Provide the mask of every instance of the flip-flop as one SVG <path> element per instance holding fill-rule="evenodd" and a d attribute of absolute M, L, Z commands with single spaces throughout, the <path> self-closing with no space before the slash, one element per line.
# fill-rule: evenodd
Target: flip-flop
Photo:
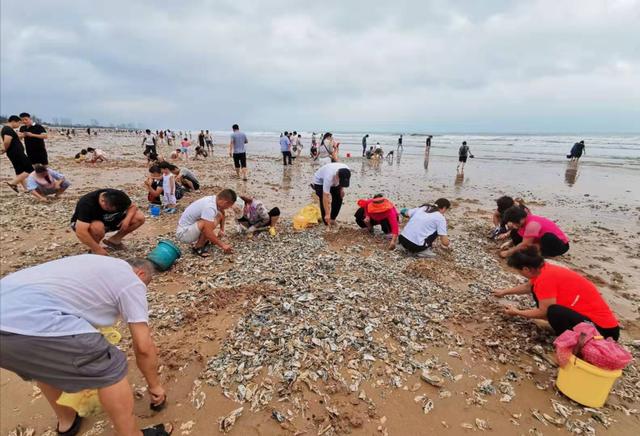
<path fill-rule="evenodd" d="M 59 422 L 56 430 L 57 434 L 61 436 L 74 436 L 78 434 L 80 430 L 82 419 L 82 417 L 81 417 L 76 413 L 74 420 L 71 426 L 67 431 L 63 432 L 62 433 L 59 429 Z"/>
<path fill-rule="evenodd" d="M 209 254 L 207 250 L 206 251 L 206 246 L 204 246 L 199 248 L 193 247 L 192 248 L 192 252 L 196 255 L 203 258 L 208 258 L 209 256 Z"/>
<path fill-rule="evenodd" d="M 149 428 L 142 429 L 143 436 L 167 436 L 172 434 L 173 430 L 173 426 L 170 424 L 165 425 L 165 424 L 159 424 L 152 427 L 147 427 Z"/>
<path fill-rule="evenodd" d="M 11 189 L 17 193 L 19 193 L 19 191 L 17 185 L 12 184 L 8 182 L 6 182 L 6 183 Z"/>
<path fill-rule="evenodd" d="M 121 250 L 124 249 L 124 244 L 121 243 L 117 244 L 112 242 L 108 239 L 104 239 L 102 242 L 106 245 L 113 249 L 117 250 Z"/>

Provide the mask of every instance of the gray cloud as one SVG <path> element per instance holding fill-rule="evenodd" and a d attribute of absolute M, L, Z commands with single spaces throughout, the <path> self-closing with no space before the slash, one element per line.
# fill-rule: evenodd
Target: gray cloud
<path fill-rule="evenodd" d="M 2 1 L 0 84 L 2 113 L 29 111 L 47 119 L 63 115 L 79 122 L 95 118 L 105 122 L 139 122 L 154 128 L 225 128 L 238 121 L 248 130 L 277 129 L 294 126 L 300 129 L 439 131 L 635 131 L 640 114 L 640 2 L 635 0 L 501 1 L 284 1 L 140 1 L 132 2 L 34 1 L 27 4 L 11 0 Z"/>

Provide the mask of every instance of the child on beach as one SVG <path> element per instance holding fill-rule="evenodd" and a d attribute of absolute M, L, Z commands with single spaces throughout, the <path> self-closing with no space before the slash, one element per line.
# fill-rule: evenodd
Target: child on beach
<path fill-rule="evenodd" d="M 86 161 L 92 164 L 101 163 L 101 162 L 105 162 L 108 160 L 105 153 L 100 149 L 96 149 L 88 146 L 87 151 Z"/>
<path fill-rule="evenodd" d="M 199 157 L 202 157 L 203 159 L 208 157 L 208 153 L 206 149 L 204 147 L 200 146 L 196 146 L 194 160 L 198 160 Z"/>
<path fill-rule="evenodd" d="M 162 170 L 162 184 L 164 212 L 171 214 L 176 212 L 177 199 L 176 198 L 176 187 L 175 176 L 170 172 L 169 168 L 165 167 Z"/>
<path fill-rule="evenodd" d="M 185 161 L 189 161 L 189 149 L 191 145 L 191 142 L 185 136 L 181 142 L 181 145 L 180 152 Z"/>
<path fill-rule="evenodd" d="M 251 234 L 255 232 L 267 229 L 272 236 L 276 235 L 275 227 L 280 216 L 280 211 L 278 206 L 268 210 L 263 202 L 245 194 L 240 196 L 244 203 L 242 217 L 237 220 L 240 232 Z"/>
<path fill-rule="evenodd" d="M 502 196 L 496 200 L 497 209 L 493 212 L 492 220 L 495 227 L 488 238 L 499 240 L 505 239 L 509 236 L 509 232 L 503 219 L 503 216 L 506 210 L 515 205 L 519 206 L 529 214 L 530 211 L 521 198 L 514 199 L 509 196 Z"/>
<path fill-rule="evenodd" d="M 463 141 L 462 144 L 459 149 L 459 162 L 457 167 L 457 171 L 460 170 L 464 171 L 464 167 L 467 161 L 468 155 L 472 158 L 474 158 L 473 154 L 471 154 L 470 149 L 468 146 L 466 141 Z"/>
<path fill-rule="evenodd" d="M 155 205 L 162 205 L 163 185 L 163 177 L 161 169 L 158 165 L 154 165 L 149 168 L 149 175 L 145 181 L 144 184 L 148 192 L 147 196 L 150 204 Z"/>
<path fill-rule="evenodd" d="M 88 153 L 86 149 L 82 149 L 79 153 L 77 153 L 74 157 L 76 163 L 81 163 L 85 161 Z"/>

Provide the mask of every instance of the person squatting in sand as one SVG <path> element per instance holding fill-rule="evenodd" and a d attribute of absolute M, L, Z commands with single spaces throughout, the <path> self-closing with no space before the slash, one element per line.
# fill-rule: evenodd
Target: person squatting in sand
<path fill-rule="evenodd" d="M 122 239 L 143 225 L 145 221 L 144 215 L 124 192 L 116 189 L 101 189 L 86 194 L 78 200 L 74 213 L 71 219 L 71 227 L 79 240 L 89 248 L 93 254 L 109 255 L 106 249 L 101 246 L 101 242 L 115 249 L 123 248 Z M 117 232 L 112 236 L 105 240 L 105 234 L 112 232 Z"/>
<path fill-rule="evenodd" d="M 158 351 L 154 343 L 148 323 L 147 285 L 151 282 L 155 269 L 151 261 L 140 259 L 124 260 L 102 256 L 83 254 L 59 259 L 11 273 L 0 280 L 0 367 L 15 373 L 23 379 L 35 381 L 57 417 L 57 435 L 74 436 L 80 433 L 83 419 L 72 408 L 58 404 L 57 400 L 63 392 L 74 393 L 89 389 L 97 389 L 100 403 L 115 428 L 116 434 L 123 436 L 164 436 L 171 433 L 172 427 L 159 425 L 141 431 L 135 423 L 133 391 L 127 379 L 128 368 L 127 355 L 116 346 L 109 343 L 96 327 L 110 327 L 120 319 L 128 326 L 136 364 L 147 383 L 152 407 L 163 407 L 167 397 L 158 374 Z"/>
<path fill-rule="evenodd" d="M 207 196 L 195 201 L 188 206 L 182 214 L 178 222 L 176 233 L 176 238 L 181 242 L 188 244 L 192 244 L 192 249 L 193 253 L 201 257 L 209 257 L 208 246 L 211 244 L 218 246 L 223 252 L 228 254 L 232 252 L 232 247 L 220 240 L 224 237 L 225 221 L 225 211 L 234 205 L 237 199 L 236 193 L 230 189 L 224 189 L 216 195 Z M 216 233 L 217 227 L 220 230 Z"/>
<path fill-rule="evenodd" d="M 275 227 L 280 217 L 280 209 L 277 207 L 268 210 L 262 201 L 256 199 L 247 194 L 239 195 L 244 203 L 241 217 L 237 220 L 240 232 L 251 234 L 263 230 L 268 230 L 272 236 L 276 236 L 276 231 Z"/>
<path fill-rule="evenodd" d="M 511 248 L 505 248 L 500 251 L 500 256 L 505 258 L 532 245 L 537 246 L 543 257 L 553 257 L 565 254 L 569 249 L 569 239 L 561 229 L 552 221 L 544 217 L 531 214 L 516 204 L 505 211 L 503 219 L 510 231 L 511 240 L 509 243 L 513 245 Z"/>
<path fill-rule="evenodd" d="M 451 206 L 450 201 L 444 198 L 440 198 L 432 205 L 425 205 L 409 210 L 403 210 L 402 214 L 410 219 L 400 234 L 399 239 L 400 245 L 408 252 L 422 258 L 431 258 L 436 257 L 436 253 L 432 249 L 433 244 L 437 238 L 443 247 L 450 247 L 450 241 L 447 235 L 447 222 L 444 216 Z"/>
<path fill-rule="evenodd" d="M 390 240 L 389 245 L 390 250 L 395 249 L 399 235 L 398 212 L 394 204 L 381 194 L 376 194 L 372 199 L 360 199 L 357 203 L 359 207 L 354 215 L 357 223 L 361 228 L 366 229 L 372 234 L 376 225 L 380 226 L 386 237 Z"/>
<path fill-rule="evenodd" d="M 591 322 L 605 338 L 610 337 L 617 341 L 620 333 L 620 327 L 614 314 L 594 284 L 578 273 L 562 266 L 547 263 L 540 254 L 536 246 L 530 246 L 512 254 L 508 259 L 508 265 L 514 268 L 529 281 L 512 288 L 494 291 L 495 297 L 503 297 L 507 295 L 532 294 L 536 307 L 532 309 L 518 309 L 510 305 L 505 307 L 505 313 L 510 316 L 519 316 L 532 319 L 547 320 L 557 336 L 570 329 L 582 322 Z"/>
<path fill-rule="evenodd" d="M 344 189 L 350 186 L 351 171 L 346 164 L 336 162 L 326 164 L 317 170 L 314 175 L 312 186 L 319 200 L 321 214 L 324 224 L 329 226 L 334 225 L 343 203 L 344 194 Z"/>
<path fill-rule="evenodd" d="M 506 210 L 515 205 L 523 209 L 528 214 L 532 213 L 521 198 L 516 198 L 515 200 L 509 196 L 503 196 L 496 199 L 496 209 L 493 213 L 492 220 L 494 227 L 489 237 L 491 239 L 501 240 L 510 236 L 509 231 L 504 220 L 504 214 Z"/>
<path fill-rule="evenodd" d="M 26 190 L 31 193 L 34 197 L 43 202 L 48 202 L 49 200 L 48 196 L 53 194 L 57 198 L 64 193 L 66 189 L 71 185 L 65 178 L 64 175 L 44 165 L 37 164 L 33 166 L 35 171 L 31 173 L 26 180 Z"/>

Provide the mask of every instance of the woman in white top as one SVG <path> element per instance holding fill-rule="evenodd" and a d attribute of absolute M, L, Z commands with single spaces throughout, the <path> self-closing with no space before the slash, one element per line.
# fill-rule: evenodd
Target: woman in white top
<path fill-rule="evenodd" d="M 444 215 L 451 206 L 450 201 L 444 198 L 440 198 L 432 205 L 427 205 L 412 209 L 407 211 L 403 210 L 402 214 L 410 218 L 399 237 L 399 242 L 401 246 L 409 252 L 419 257 L 433 258 L 435 255 L 431 248 L 434 241 L 439 238 L 440 242 L 444 247 L 448 247 L 450 243 L 447 234 L 447 224 Z"/>
<path fill-rule="evenodd" d="M 337 156 L 338 146 L 335 142 L 331 132 L 325 133 L 321 142 L 318 147 L 318 154 L 319 160 L 322 165 L 333 162 L 337 162 Z"/>

